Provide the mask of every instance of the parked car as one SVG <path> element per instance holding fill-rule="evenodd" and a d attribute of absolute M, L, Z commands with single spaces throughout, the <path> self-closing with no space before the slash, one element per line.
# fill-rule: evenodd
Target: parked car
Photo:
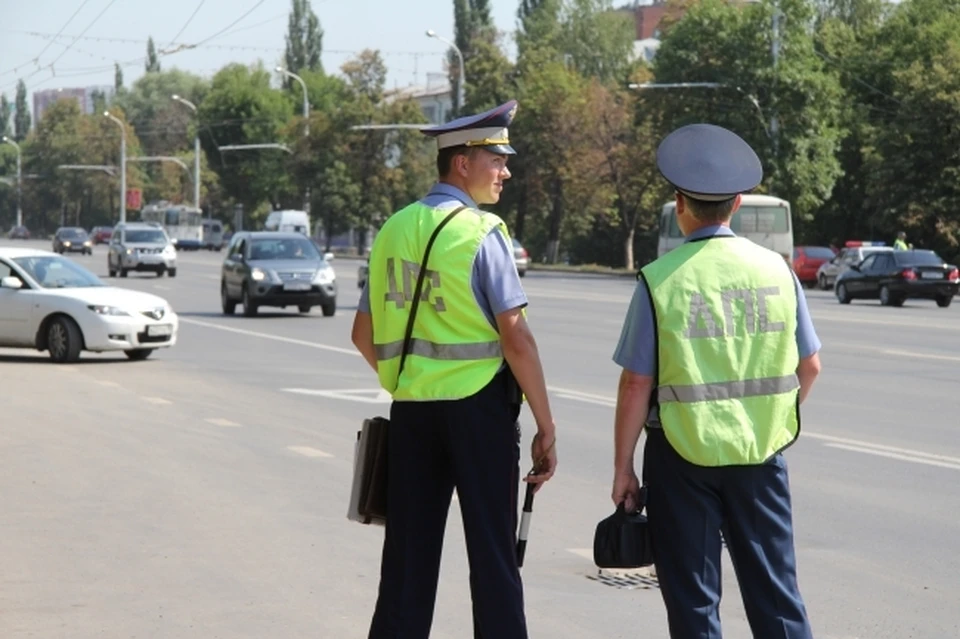
<path fill-rule="evenodd" d="M 87 255 L 92 255 L 92 241 L 84 229 L 77 227 L 61 227 L 55 233 L 52 242 L 52 250 L 58 254 L 77 252 Z"/>
<path fill-rule="evenodd" d="M 826 290 L 833 287 L 839 274 L 845 271 L 852 265 L 861 263 L 868 255 L 878 252 L 886 252 L 893 251 L 892 247 L 887 246 L 882 242 L 860 241 L 847 241 L 843 249 L 833 259 L 823 263 L 817 270 L 817 280 L 819 289 Z"/>
<path fill-rule="evenodd" d="M 833 259 L 837 255 L 832 248 L 821 246 L 796 246 L 793 252 L 793 268 L 798 280 L 802 285 L 811 286 L 817 284 L 819 267 L 824 263 Z"/>
<path fill-rule="evenodd" d="M 314 242 L 299 232 L 260 232 L 236 232 L 228 248 L 221 274 L 221 300 L 223 314 L 233 314 L 238 303 L 242 304 L 244 316 L 255 316 L 260 307 L 297 307 L 301 313 L 309 313 L 312 307 L 320 306 L 325 317 L 334 316 L 336 309 L 337 287 L 335 273 L 329 263 L 333 254 L 322 254 Z"/>
<path fill-rule="evenodd" d="M 163 228 L 149 223 L 122 223 L 117 225 L 111 238 L 108 254 L 108 273 L 111 278 L 119 273 L 120 277 L 127 277 L 128 271 L 143 271 L 154 272 L 159 277 L 166 273 L 171 277 L 175 277 L 177 272 L 177 255 L 175 246 Z"/>
<path fill-rule="evenodd" d="M 145 360 L 155 349 L 173 346 L 177 340 L 178 318 L 166 300 L 151 294 L 107 286 L 92 273 L 75 262 L 52 252 L 20 248 L 0 248 L 0 346 L 29 348 L 48 352 L 54 362 L 74 362 L 83 350 L 97 352 L 122 351 L 132 360 Z"/>
<path fill-rule="evenodd" d="M 934 299 L 939 307 L 949 307 L 960 286 L 960 272 L 955 265 L 945 263 L 935 252 L 928 250 L 906 250 L 874 253 L 838 276 L 836 284 L 836 297 L 841 304 L 848 304 L 855 298 L 866 298 L 879 299 L 883 306 L 902 306 L 906 299 Z"/>
<path fill-rule="evenodd" d="M 7 235 L 8 239 L 22 239 L 26 240 L 30 239 L 31 235 L 29 230 L 24 226 L 15 226 L 10 229 Z"/>
<path fill-rule="evenodd" d="M 529 263 L 529 256 L 527 251 L 517 239 L 513 237 L 512 242 L 513 244 L 514 260 L 519 276 L 524 277 L 528 269 Z"/>

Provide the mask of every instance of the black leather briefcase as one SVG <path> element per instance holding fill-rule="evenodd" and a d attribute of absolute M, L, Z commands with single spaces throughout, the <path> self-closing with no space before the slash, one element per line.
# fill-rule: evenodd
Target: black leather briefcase
<path fill-rule="evenodd" d="M 355 454 L 353 484 L 348 514 L 348 519 L 364 524 L 385 525 L 387 513 L 387 443 L 389 420 L 380 417 L 364 420 L 362 428 L 358 433 Z"/>
<path fill-rule="evenodd" d="M 645 503 L 645 487 L 641 492 L 641 508 L 635 512 L 627 513 L 623 503 L 619 504 L 614 514 L 599 522 L 595 532 L 593 553 L 595 565 L 600 568 L 621 569 L 639 568 L 652 565 L 654 558 L 650 537 L 647 517 L 641 512 Z"/>

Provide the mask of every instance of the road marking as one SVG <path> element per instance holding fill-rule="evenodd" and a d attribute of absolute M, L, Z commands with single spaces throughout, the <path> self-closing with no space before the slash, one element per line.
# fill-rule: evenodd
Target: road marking
<path fill-rule="evenodd" d="M 149 403 L 160 405 L 168 405 L 172 403 L 172 402 L 166 399 L 157 397 L 142 397 L 143 400 Z"/>
<path fill-rule="evenodd" d="M 859 317 L 850 317 L 828 314 L 823 314 L 811 308 L 811 314 L 815 322 L 818 321 L 827 321 L 843 323 L 868 324 L 888 326 L 893 326 L 913 328 L 917 328 L 919 322 L 921 322 L 924 329 L 928 328 L 948 330 L 960 330 L 960 326 L 955 325 L 935 324 L 924 321 L 920 318 L 914 317 L 912 322 L 883 320 Z"/>
<path fill-rule="evenodd" d="M 167 287 L 169 286 L 155 284 L 154 286 L 153 284 L 153 288 L 161 290 L 171 290 L 171 287 Z"/>
<path fill-rule="evenodd" d="M 239 424 L 230 420 L 223 418 L 206 418 L 205 420 L 206 422 L 217 426 L 228 427 L 239 427 Z"/>
<path fill-rule="evenodd" d="M 889 349 L 877 349 L 886 354 L 907 357 L 948 361 L 952 361 L 956 362 L 960 361 L 960 357 L 956 356 L 941 355 L 915 352 Z"/>
<path fill-rule="evenodd" d="M 222 278 L 218 275 L 203 274 L 202 277 L 207 278 L 205 279 L 219 280 Z"/>
<path fill-rule="evenodd" d="M 568 548 L 567 551 L 568 552 L 593 562 L 594 558 L 592 548 Z"/>
<path fill-rule="evenodd" d="M 315 448 L 303 446 L 287 446 L 288 450 L 312 458 L 329 458 L 334 456 L 321 450 Z"/>
<path fill-rule="evenodd" d="M 392 399 L 391 395 L 382 389 L 346 389 L 324 390 L 297 388 L 285 388 L 281 391 L 291 393 L 345 400 L 373 404 L 390 403 Z"/>
<path fill-rule="evenodd" d="M 929 462 L 945 463 L 960 470 L 960 458 L 937 454 L 927 453 L 921 451 L 874 443 L 858 440 L 807 432 L 803 430 L 801 434 L 809 437 L 827 442 L 828 446 L 861 452 L 874 452 L 878 454 L 884 453 L 899 456 L 893 458 L 907 458 L 925 460 Z"/>
<path fill-rule="evenodd" d="M 109 387 L 114 388 L 119 388 L 121 385 L 117 382 L 105 380 L 95 380 L 98 384 Z"/>
<path fill-rule="evenodd" d="M 560 398 L 609 407 L 616 407 L 616 399 L 606 396 L 569 389 L 554 387 L 550 386 L 548 389 Z"/>
<path fill-rule="evenodd" d="M 909 462 L 956 470 L 960 470 L 960 464 L 954 464 L 927 459 L 869 448 L 865 448 L 833 443 L 828 443 L 824 445 L 827 447 L 879 456 Z"/>
<path fill-rule="evenodd" d="M 184 323 L 254 337 L 276 341 L 349 355 L 360 357 L 360 353 L 355 350 L 302 340 L 248 330 L 230 327 L 208 322 L 206 322 L 180 316 L 180 323 Z"/>

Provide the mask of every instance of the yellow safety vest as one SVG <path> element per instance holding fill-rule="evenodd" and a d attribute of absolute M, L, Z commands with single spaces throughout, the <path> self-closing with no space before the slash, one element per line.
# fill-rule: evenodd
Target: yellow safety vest
<path fill-rule="evenodd" d="M 797 300 L 794 280 L 782 257 L 747 240 L 729 235 L 685 243 L 640 270 L 649 288 L 657 329 L 658 365 L 656 397 L 661 425 L 670 444 L 685 460 L 700 466 L 752 465 L 762 463 L 795 441 L 799 433 L 797 318 Z"/>
<path fill-rule="evenodd" d="M 410 205 L 389 218 L 378 233 L 371 250 L 369 266 L 369 291 L 379 382 L 397 400 L 454 400 L 471 396 L 487 385 L 498 372 L 503 362 L 499 336 L 477 301 L 471 284 L 474 262 L 482 242 L 493 229 L 498 228 L 510 241 L 505 225 L 498 216 L 475 209 L 464 210 L 454 217 L 439 233 L 432 248 L 403 373 L 398 380 L 401 349 L 424 250 L 435 228 L 452 211 L 452 207 L 434 208 L 418 202 Z"/>

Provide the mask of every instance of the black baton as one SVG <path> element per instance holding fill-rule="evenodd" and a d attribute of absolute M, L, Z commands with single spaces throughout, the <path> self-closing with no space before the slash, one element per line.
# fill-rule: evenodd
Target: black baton
<path fill-rule="evenodd" d="M 528 536 L 530 519 L 532 512 L 535 484 L 528 482 L 522 512 L 518 536 L 517 549 L 517 556 L 518 568 L 523 566 L 525 550 Z M 530 475 L 536 474 L 532 470 Z"/>

